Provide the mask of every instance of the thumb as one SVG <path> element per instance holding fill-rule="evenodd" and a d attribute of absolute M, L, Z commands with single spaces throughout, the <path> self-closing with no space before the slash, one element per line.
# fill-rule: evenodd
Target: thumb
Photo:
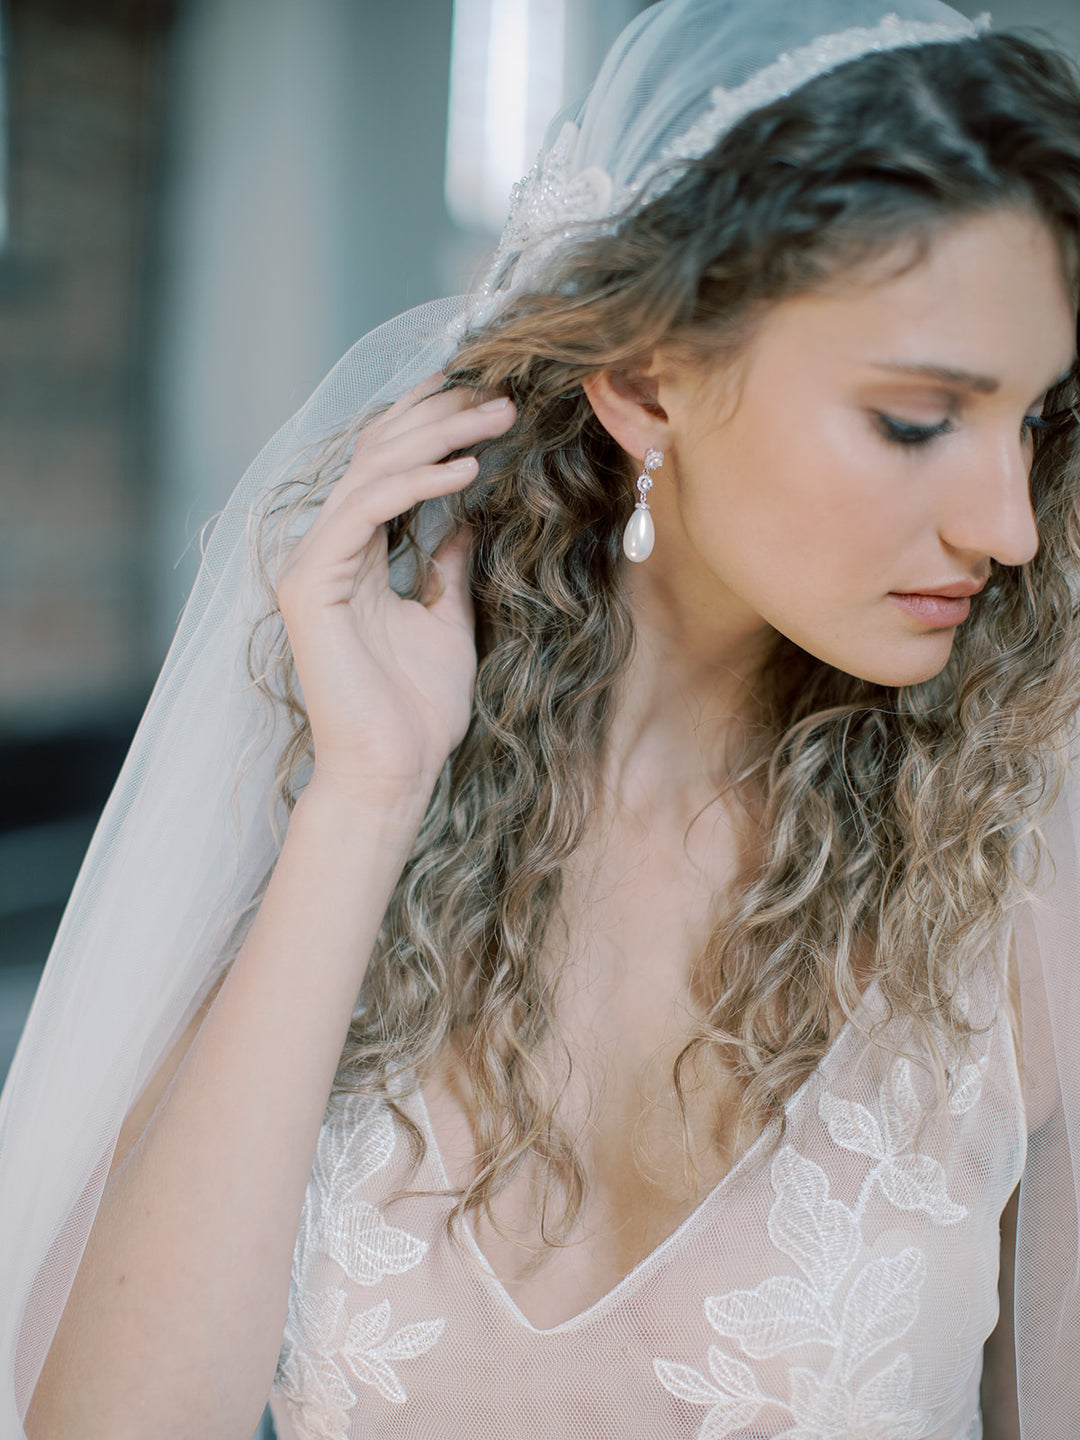
<path fill-rule="evenodd" d="M 476 623 L 468 576 L 468 562 L 473 539 L 473 529 L 464 523 L 435 551 L 434 564 L 421 600 L 431 612 L 448 622 L 462 624 L 471 631 Z"/>

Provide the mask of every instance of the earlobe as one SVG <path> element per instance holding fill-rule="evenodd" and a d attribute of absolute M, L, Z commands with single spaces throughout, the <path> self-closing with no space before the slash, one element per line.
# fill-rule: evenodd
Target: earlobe
<path fill-rule="evenodd" d="M 642 458 L 649 449 L 662 450 L 668 443 L 669 422 L 667 414 L 659 401 L 659 381 L 655 375 L 644 369 L 624 370 L 611 369 L 599 372 L 582 381 L 582 387 L 599 422 L 622 449 L 635 458 Z"/>

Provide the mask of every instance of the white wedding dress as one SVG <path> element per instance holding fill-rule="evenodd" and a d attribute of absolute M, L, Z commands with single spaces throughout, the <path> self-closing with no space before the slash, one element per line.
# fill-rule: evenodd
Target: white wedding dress
<path fill-rule="evenodd" d="M 934 1107 L 928 1072 L 899 1051 L 913 1048 L 899 1021 L 888 1022 L 873 1042 L 863 1032 L 885 1009 L 873 986 L 816 1071 L 788 1103 L 785 1135 L 767 1130 L 682 1225 L 602 1299 L 554 1328 L 538 1329 L 525 1320 L 472 1241 L 453 1243 L 446 1233 L 447 1198 L 419 1195 L 385 1204 L 398 1188 L 444 1190 L 448 1181 L 420 1091 L 399 1101 L 427 1136 L 428 1154 L 414 1175 L 402 1122 L 380 1101 L 351 1096 L 337 1098 L 322 1131 L 298 1234 L 287 1326 L 271 1403 L 280 1440 L 481 1440 L 601 1440 L 664 1437 L 889 1440 L 974 1440 L 982 1433 L 978 1399 L 982 1344 L 996 1322 L 999 1215 L 1024 1166 L 1025 1109 L 1013 1036 L 997 978 L 990 972 L 968 994 L 969 1013 L 981 1032 L 951 1068 L 948 1105 Z"/>

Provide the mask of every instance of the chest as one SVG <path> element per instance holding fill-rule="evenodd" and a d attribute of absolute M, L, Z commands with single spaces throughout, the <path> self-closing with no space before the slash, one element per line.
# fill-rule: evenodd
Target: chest
<path fill-rule="evenodd" d="M 676 846 L 637 850 L 630 835 L 621 847 L 607 845 L 590 866 L 588 848 L 570 870 L 542 966 L 558 978 L 558 1041 L 533 1057 L 547 1074 L 549 1093 L 558 1097 L 556 1120 L 574 1149 L 583 1188 L 577 1193 L 528 1156 L 507 1184 L 471 1214 L 472 1242 L 519 1311 L 537 1328 L 552 1328 L 594 1305 L 681 1226 L 757 1138 L 762 1125 L 743 1114 L 741 1086 L 706 1047 L 688 1050 L 688 1040 L 701 1029 L 690 998 L 693 967 L 711 929 L 718 873 L 704 864 L 733 866 L 724 823 L 711 828 L 700 865 L 691 851 L 676 858 Z M 450 1187 L 463 1191 L 474 1179 L 482 1140 L 469 1117 L 477 1112 L 461 1055 L 448 1052 L 438 1070 L 423 1080 L 426 1121 Z M 840 1034 L 844 1017 L 836 1005 L 832 1033 Z M 564 1227 L 568 1201 L 574 1212 Z"/>
<path fill-rule="evenodd" d="M 559 1325 L 604 1296 L 681 1225 L 722 1178 L 733 1158 L 717 1135 L 717 1117 L 734 1113 L 738 1099 L 733 1086 L 726 1106 L 713 1085 L 706 1095 L 692 1087 L 680 1108 L 670 1081 L 676 1050 L 668 1043 L 649 1056 L 638 1056 L 636 1045 L 595 1044 L 572 1071 L 560 1100 L 559 1121 L 573 1145 L 584 1188 L 580 1194 L 529 1157 L 487 1206 L 470 1212 L 471 1239 L 496 1279 L 532 1326 L 545 1329 Z M 477 1138 L 454 1081 L 436 1076 L 425 1082 L 422 1097 L 425 1125 L 450 1187 L 463 1190 L 475 1175 Z"/>
<path fill-rule="evenodd" d="M 401 1102 L 428 1141 L 426 1158 L 414 1173 L 399 1122 L 377 1101 L 356 1101 L 325 1127 L 301 1226 L 276 1400 L 297 1437 L 515 1434 L 576 1440 L 611 1434 L 729 1437 L 803 1432 L 837 1437 L 915 1433 L 950 1440 L 975 1433 L 981 1346 L 996 1317 L 997 1221 L 1022 1161 L 1024 1134 L 1018 1079 L 1007 1032 L 996 1025 L 981 1051 L 957 1066 L 949 1107 L 930 1112 L 917 1068 L 848 1029 L 787 1109 L 785 1133 L 763 1134 L 686 1217 L 606 1293 L 554 1325 L 533 1324 L 501 1281 L 468 1227 L 453 1240 L 446 1233 L 447 1200 L 437 1194 L 449 1177 L 422 1094 L 415 1092 Z M 412 1196 L 390 1199 L 404 1185 Z"/>

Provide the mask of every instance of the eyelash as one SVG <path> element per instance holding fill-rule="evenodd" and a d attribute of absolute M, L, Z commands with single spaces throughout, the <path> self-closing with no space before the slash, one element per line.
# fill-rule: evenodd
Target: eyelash
<path fill-rule="evenodd" d="M 919 448 L 950 432 L 953 428 L 951 421 L 946 420 L 934 426 L 918 426 L 897 420 L 883 412 L 874 412 L 881 434 L 886 441 L 907 448 Z M 1080 416 L 1071 408 L 1049 416 L 1027 415 L 1022 425 L 1031 433 L 1059 432 L 1080 421 Z"/>

